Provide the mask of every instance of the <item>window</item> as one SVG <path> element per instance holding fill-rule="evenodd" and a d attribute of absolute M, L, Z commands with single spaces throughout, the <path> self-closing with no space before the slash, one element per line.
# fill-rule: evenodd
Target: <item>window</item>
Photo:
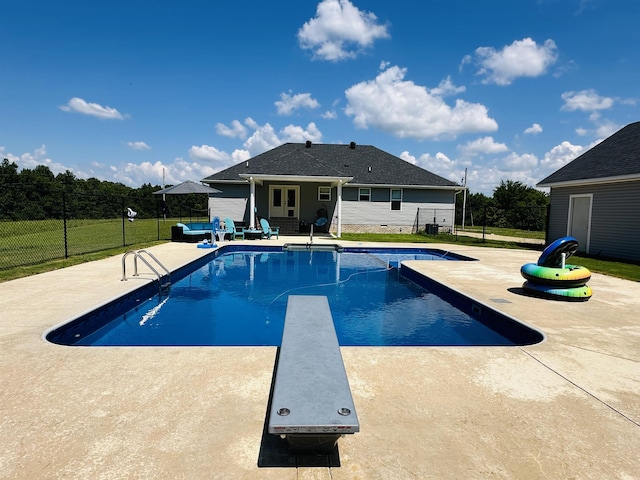
<path fill-rule="evenodd" d="M 359 188 L 359 201 L 370 201 L 371 199 L 371 189 L 369 188 Z"/>
<path fill-rule="evenodd" d="M 321 186 L 319 187 L 318 188 L 318 200 L 321 201 L 331 201 L 331 187 L 327 186 Z"/>
<path fill-rule="evenodd" d="M 277 207 L 281 207 L 282 205 L 282 189 L 278 188 L 273 190 L 273 202 L 272 206 Z"/>
<path fill-rule="evenodd" d="M 402 189 L 391 189 L 391 210 L 401 210 L 402 200 Z"/>

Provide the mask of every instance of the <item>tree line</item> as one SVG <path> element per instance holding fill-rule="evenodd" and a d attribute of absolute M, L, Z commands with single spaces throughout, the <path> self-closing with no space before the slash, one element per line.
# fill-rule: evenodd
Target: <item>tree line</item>
<path fill-rule="evenodd" d="M 548 194 L 526 185 L 519 181 L 504 180 L 494 189 L 492 198 L 480 193 L 467 194 L 464 225 L 478 225 L 507 228 L 514 228 L 532 231 L 546 231 L 546 221 L 549 202 Z M 456 205 L 456 223 L 462 225 L 463 203 L 459 201 Z"/>
<path fill-rule="evenodd" d="M 47 165 L 39 165 L 32 169 L 26 168 L 18 171 L 18 165 L 5 158 L 0 165 L 0 220 L 35 220 L 71 218 L 86 219 L 100 219 L 119 218 L 126 214 L 126 208 L 132 208 L 137 214 L 137 218 L 156 218 L 161 215 L 183 215 L 190 211 L 206 211 L 208 199 L 203 195 L 194 195 L 166 196 L 166 202 L 153 192 L 160 190 L 162 186 L 146 183 L 138 188 L 133 188 L 118 182 L 99 180 L 95 178 L 81 179 L 68 170 L 55 176 Z"/>

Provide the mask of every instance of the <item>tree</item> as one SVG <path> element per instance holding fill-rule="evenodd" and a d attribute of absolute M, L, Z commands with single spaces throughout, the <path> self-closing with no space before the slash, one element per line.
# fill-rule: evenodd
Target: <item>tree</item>
<path fill-rule="evenodd" d="M 10 163 L 8 159 L 4 158 L 0 167 L 0 219 L 17 220 L 18 218 L 15 213 L 23 199 L 23 193 L 18 187 L 19 180 L 18 171 L 18 165 L 14 162 Z"/>
<path fill-rule="evenodd" d="M 492 220 L 498 223 L 494 226 L 500 226 L 530 230 L 544 230 L 546 221 L 546 211 L 549 200 L 547 194 L 536 189 L 525 185 L 521 181 L 503 180 L 498 187 L 494 188 L 493 199 L 496 209 L 496 217 Z"/>

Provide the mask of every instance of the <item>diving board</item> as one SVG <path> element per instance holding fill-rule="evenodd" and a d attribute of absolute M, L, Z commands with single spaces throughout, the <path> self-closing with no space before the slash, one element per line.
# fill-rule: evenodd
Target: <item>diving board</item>
<path fill-rule="evenodd" d="M 267 432 L 285 437 L 291 448 L 302 450 L 331 450 L 342 435 L 359 432 L 359 424 L 340 350 L 328 301 L 326 296 L 290 295 L 288 300 L 283 334 L 276 371 Z"/>

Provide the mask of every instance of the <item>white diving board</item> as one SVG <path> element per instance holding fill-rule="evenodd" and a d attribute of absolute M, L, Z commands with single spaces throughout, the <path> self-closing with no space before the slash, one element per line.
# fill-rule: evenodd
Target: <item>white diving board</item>
<path fill-rule="evenodd" d="M 359 431 L 359 424 L 340 350 L 327 296 L 304 296 L 290 295 L 288 299 L 283 335 L 275 377 L 268 427 L 268 433 L 284 436 L 291 447 L 303 450 L 332 449 L 341 436 Z"/>

